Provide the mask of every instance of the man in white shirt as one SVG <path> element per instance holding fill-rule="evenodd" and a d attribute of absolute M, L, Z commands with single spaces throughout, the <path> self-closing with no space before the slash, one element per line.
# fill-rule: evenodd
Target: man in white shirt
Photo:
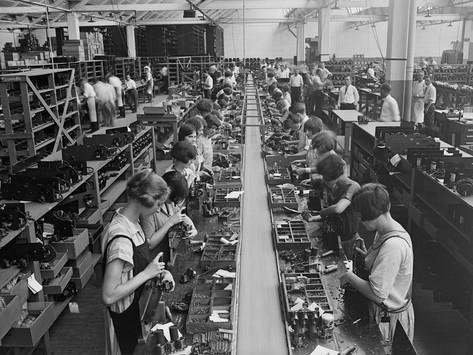
<path fill-rule="evenodd" d="M 123 102 L 123 91 L 122 82 L 119 78 L 114 75 L 110 73 L 108 73 L 106 77 L 108 83 L 114 87 L 116 94 L 116 98 L 117 102 L 116 103 L 119 110 L 120 117 L 123 118 L 125 117 L 125 110 Z"/>
<path fill-rule="evenodd" d="M 318 66 L 321 71 L 320 75 L 319 75 L 323 83 L 324 82 L 325 82 L 330 75 L 331 77 L 332 73 L 325 67 L 325 63 L 321 62 Z"/>
<path fill-rule="evenodd" d="M 383 103 L 380 117 L 378 121 L 389 122 L 394 122 L 400 121 L 400 113 L 397 101 L 390 95 L 391 90 L 391 86 L 387 83 L 383 83 L 380 88 L 381 92 L 381 96 L 383 99 Z"/>
<path fill-rule="evenodd" d="M 168 68 L 165 66 L 163 66 L 160 71 L 160 73 L 161 79 L 163 83 L 161 88 L 162 92 L 168 94 L 169 80 L 168 72 Z"/>
<path fill-rule="evenodd" d="M 286 65 L 282 65 L 281 67 L 281 71 L 280 78 L 284 78 L 288 79 L 290 76 L 290 70 Z"/>
<path fill-rule="evenodd" d="M 138 93 L 136 83 L 131 77 L 130 74 L 126 74 L 125 87 L 125 93 L 128 105 L 129 105 L 133 113 L 136 113 L 137 108 L 138 104 Z"/>
<path fill-rule="evenodd" d="M 82 91 L 82 98 L 86 101 L 87 107 L 88 112 L 91 125 L 90 126 L 92 132 L 99 130 L 99 125 L 97 120 L 96 105 L 96 94 L 94 89 L 90 83 L 89 84 L 86 78 L 82 78 L 80 81 L 80 87 Z"/>
<path fill-rule="evenodd" d="M 144 69 L 146 90 L 147 102 L 151 103 L 153 98 L 154 90 L 154 81 L 153 76 L 151 72 L 151 68 L 149 66 L 145 66 Z"/>
<path fill-rule="evenodd" d="M 202 85 L 204 96 L 204 98 L 208 98 L 209 99 L 214 86 L 213 79 L 210 75 L 209 73 L 205 72 L 204 71 L 203 76 L 204 81 Z"/>
<path fill-rule="evenodd" d="M 303 85 L 304 85 L 302 76 L 299 73 L 299 69 L 295 67 L 294 72 L 294 73 L 290 78 L 291 94 L 291 98 L 292 104 L 296 104 L 294 103 L 299 102 L 302 100 L 301 93 L 302 95 L 302 89 Z"/>
<path fill-rule="evenodd" d="M 376 81 L 377 81 L 377 80 L 373 66 L 373 63 L 370 63 L 367 70 L 367 75 L 368 79 L 370 79 Z"/>
<path fill-rule="evenodd" d="M 99 122 L 104 124 L 106 126 L 110 127 L 114 126 L 114 122 L 116 114 L 115 111 L 116 107 L 115 105 L 116 97 L 116 93 L 115 88 L 111 85 L 107 83 L 103 82 L 99 80 L 94 86 L 94 89 L 96 94 L 96 98 L 98 113 Z"/>
<path fill-rule="evenodd" d="M 424 73 L 421 69 L 417 73 L 417 81 L 413 82 L 412 91 L 412 104 L 411 117 L 411 121 L 417 124 L 420 123 L 422 124 L 424 121 L 424 99 L 426 87 L 424 80 Z"/>
<path fill-rule="evenodd" d="M 424 117 L 426 125 L 431 126 L 433 119 L 435 107 L 436 97 L 436 88 L 432 83 L 431 76 L 426 76 L 425 81 L 426 89 L 424 99 Z"/>
<path fill-rule="evenodd" d="M 340 88 L 338 100 L 338 106 L 340 110 L 358 110 L 359 95 L 357 90 L 351 83 L 351 77 L 346 75 L 345 80 L 345 85 Z"/>

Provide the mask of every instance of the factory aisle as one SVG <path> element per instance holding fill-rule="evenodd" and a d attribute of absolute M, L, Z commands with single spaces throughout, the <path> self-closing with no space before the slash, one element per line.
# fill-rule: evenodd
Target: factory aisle
<path fill-rule="evenodd" d="M 261 153 L 261 142 L 259 126 L 247 126 L 244 154 L 244 186 L 243 219 L 241 244 L 241 261 L 237 343 L 237 354 L 248 355 L 286 355 L 288 352 L 278 290 L 278 275 L 271 233 L 271 226 L 263 164 Z M 254 117 L 247 117 L 247 125 L 258 124 L 258 119 Z M 247 94 L 249 102 L 256 101 L 255 94 Z M 250 78 L 249 81 L 251 86 L 252 82 Z"/>

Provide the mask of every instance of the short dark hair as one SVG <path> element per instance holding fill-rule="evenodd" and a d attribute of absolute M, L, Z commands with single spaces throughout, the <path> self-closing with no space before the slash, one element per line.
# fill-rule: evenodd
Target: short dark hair
<path fill-rule="evenodd" d="M 178 135 L 178 141 L 183 141 L 185 138 L 193 133 L 196 133 L 197 130 L 196 130 L 195 126 L 187 123 L 185 123 L 179 128 Z"/>
<path fill-rule="evenodd" d="M 227 77 L 232 77 L 233 73 L 230 71 L 225 71 L 224 76 Z"/>
<path fill-rule="evenodd" d="M 304 103 L 300 102 L 297 102 L 293 104 L 292 109 L 291 111 L 296 114 L 305 114 L 306 112 L 306 107 Z"/>
<path fill-rule="evenodd" d="M 312 148 L 317 149 L 318 153 L 322 154 L 336 149 L 337 145 L 336 135 L 331 131 L 327 130 L 326 130 L 318 132 L 312 139 L 312 143 L 311 141 Z"/>
<path fill-rule="evenodd" d="M 326 181 L 332 181 L 343 175 L 346 163 L 344 161 L 340 156 L 336 155 L 330 155 L 317 163 L 317 172 L 322 175 L 323 179 Z"/>
<path fill-rule="evenodd" d="M 193 117 L 186 121 L 186 124 L 194 126 L 196 132 L 197 132 L 202 129 L 206 128 L 206 123 L 204 119 L 200 117 L 196 116 Z"/>
<path fill-rule="evenodd" d="M 202 99 L 198 101 L 196 105 L 197 110 L 202 113 L 203 112 L 211 112 L 212 110 L 212 101 L 209 99 Z"/>
<path fill-rule="evenodd" d="M 197 154 L 197 149 L 195 146 L 188 142 L 183 141 L 179 141 L 172 146 L 171 154 L 172 158 L 176 159 L 177 160 L 186 164 L 190 161 L 196 158 Z"/>
<path fill-rule="evenodd" d="M 269 72 L 268 71 L 267 76 L 271 78 L 274 77 L 274 73 L 273 72 Z"/>
<path fill-rule="evenodd" d="M 388 83 L 384 83 L 380 86 L 380 90 L 383 91 L 390 93 L 391 91 L 391 87 Z"/>
<path fill-rule="evenodd" d="M 168 200 L 176 204 L 188 198 L 189 193 L 189 189 L 188 184 L 186 179 L 180 172 L 176 171 L 167 171 L 162 177 L 167 184 L 170 190 L 169 197 L 168 195 Z"/>
<path fill-rule="evenodd" d="M 154 205 L 157 200 L 166 199 L 169 193 L 168 187 L 165 181 L 151 169 L 145 169 L 133 175 L 127 183 L 126 191 L 129 198 L 138 201 L 144 206 L 150 208 Z"/>
<path fill-rule="evenodd" d="M 298 115 L 293 112 L 290 112 L 286 120 L 287 121 L 292 121 L 294 123 L 298 124 L 302 122 L 302 118 Z"/>
<path fill-rule="evenodd" d="M 220 127 L 221 123 L 217 116 L 213 114 L 210 114 L 205 117 L 206 124 L 208 129 L 210 129 L 213 127 L 217 128 Z"/>
<path fill-rule="evenodd" d="M 277 89 L 275 89 L 274 91 L 273 89 L 273 93 L 272 95 L 274 100 L 277 101 L 283 97 L 282 91 Z"/>
<path fill-rule="evenodd" d="M 318 117 L 313 117 L 306 121 L 303 128 L 304 132 L 310 131 L 312 134 L 316 134 L 318 133 L 323 129 L 323 125 L 322 120 Z"/>
<path fill-rule="evenodd" d="M 387 213 L 390 209 L 390 202 L 389 193 L 383 185 L 376 183 L 369 183 L 362 186 L 360 190 L 353 196 L 353 206 L 355 210 L 360 213 L 362 221 L 367 221 L 375 219 L 381 215 Z"/>

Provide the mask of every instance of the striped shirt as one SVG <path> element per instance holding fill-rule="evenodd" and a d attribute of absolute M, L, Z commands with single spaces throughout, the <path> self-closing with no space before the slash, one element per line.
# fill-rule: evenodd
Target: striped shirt
<path fill-rule="evenodd" d="M 145 235 L 140 225 L 132 222 L 125 216 L 120 213 L 121 209 L 118 209 L 109 226 L 106 231 L 102 241 L 102 251 L 105 252 L 105 248 L 109 240 L 116 236 L 121 235 L 129 237 L 134 242 L 135 246 L 140 246 L 146 242 Z M 121 284 L 126 283 L 134 277 L 133 270 L 134 265 L 133 256 L 133 247 L 128 239 L 124 238 L 117 238 L 108 246 L 106 263 L 108 264 L 117 259 L 124 261 L 124 266 L 122 270 L 121 280 Z M 114 312 L 121 313 L 129 307 L 133 301 L 134 293 L 133 293 L 112 304 L 109 308 Z"/>

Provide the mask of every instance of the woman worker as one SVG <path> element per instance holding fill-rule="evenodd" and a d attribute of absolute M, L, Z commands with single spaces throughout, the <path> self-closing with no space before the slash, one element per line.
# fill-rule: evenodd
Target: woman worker
<path fill-rule="evenodd" d="M 127 188 L 128 202 L 125 207 L 118 209 L 109 226 L 104 236 L 102 245 L 104 265 L 105 263 L 102 296 L 111 317 L 120 349 L 122 354 L 132 354 L 141 335 L 141 326 L 139 310 L 139 301 L 144 285 L 148 280 L 158 277 L 162 277 L 172 283 L 174 288 L 174 281 L 171 274 L 164 269 L 165 264 L 160 261 L 161 253 L 150 263 L 148 258 L 149 248 L 145 235 L 139 223 L 139 219 L 153 214 L 168 197 L 169 191 L 165 181 L 151 170 L 147 169 L 136 174 L 128 181 Z"/>
<path fill-rule="evenodd" d="M 369 275 L 368 280 L 364 280 L 351 272 L 344 273 L 340 278 L 340 285 L 349 284 L 371 301 L 370 314 L 379 326 L 384 339 L 388 341 L 392 341 L 398 319 L 410 340 L 413 341 L 414 329 L 414 312 L 411 300 L 411 293 L 413 274 L 413 254 L 411 238 L 402 226 L 391 217 L 390 210 L 390 201 L 388 192 L 382 185 L 371 183 L 363 186 L 353 199 L 354 209 L 361 214 L 361 222 L 369 231 L 376 231 L 375 238 L 365 257 L 365 265 Z"/>

